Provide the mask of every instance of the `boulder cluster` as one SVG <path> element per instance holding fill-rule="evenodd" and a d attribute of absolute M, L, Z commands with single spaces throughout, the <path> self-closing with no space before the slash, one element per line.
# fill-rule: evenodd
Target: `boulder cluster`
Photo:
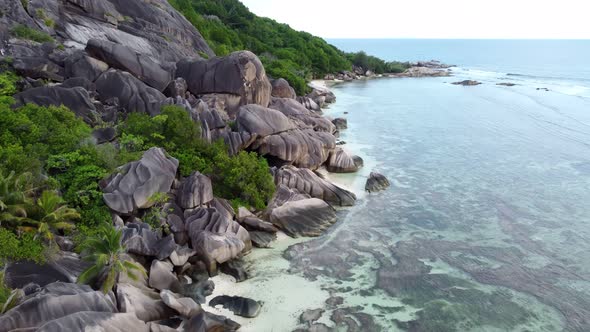
<path fill-rule="evenodd" d="M 177 105 L 185 109 L 201 128 L 202 139 L 208 142 L 223 138 L 231 155 L 243 150 L 254 151 L 268 159 L 277 190 L 265 211 L 254 211 L 241 207 L 236 211 L 228 201 L 215 197 L 211 179 L 197 171 L 183 178 L 178 174 L 179 162 L 160 148 L 151 148 L 138 160 L 125 164 L 100 183 L 104 201 L 112 213 L 113 222 L 122 232 L 122 240 L 130 259 L 144 266 L 148 276 L 138 281 L 121 278 L 112 291 L 105 294 L 74 282 L 87 266 L 73 250 L 71 240 L 58 238 L 61 250 L 57 258 L 44 265 L 27 262 L 15 262 L 6 266 L 5 281 L 9 287 L 21 289 L 19 304 L 0 317 L 0 331 L 78 331 L 89 327 L 103 331 L 230 331 L 240 328 L 238 323 L 200 308 L 215 286 L 209 278 L 220 271 L 232 275 L 238 281 L 248 279 L 241 258 L 255 247 L 269 248 L 279 230 L 291 236 L 317 236 L 336 221 L 335 206 L 351 206 L 357 200 L 354 194 L 318 176 L 315 171 L 323 166 L 330 172 L 356 172 L 362 165 L 362 159 L 349 154 L 335 143 L 340 130 L 347 128 L 346 119 L 329 120 L 323 117 L 321 108 L 336 101 L 334 94 L 324 89 L 315 89 L 307 96 L 297 96 L 284 78 L 269 79 L 259 58 L 249 51 L 238 51 L 224 57 L 216 57 L 199 32 L 164 0 L 50 0 L 28 1 L 0 0 L 0 25 L 10 29 L 0 29 L 0 51 L 11 58 L 12 67 L 23 78 L 21 92 L 14 97 L 18 104 L 65 105 L 95 129 L 96 144 L 115 141 L 117 137 L 116 123 L 135 111 L 157 116 L 164 105 Z M 220 305 L 243 317 L 254 317 L 259 313 L 261 304 L 251 299 L 223 296 L 210 300 L 211 306 Z M 16 37 L 9 30 L 16 26 L 23 26 L 52 36 L 53 41 L 40 42 Z M 155 229 L 142 221 L 145 211 L 157 207 L 161 228 Z M 155 205 L 158 194 L 168 198 L 163 206 Z"/>

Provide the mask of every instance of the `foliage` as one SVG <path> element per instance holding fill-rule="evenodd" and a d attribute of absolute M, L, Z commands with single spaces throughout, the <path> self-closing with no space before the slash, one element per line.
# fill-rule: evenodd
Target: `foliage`
<path fill-rule="evenodd" d="M 185 16 L 199 31 L 207 41 L 217 55 L 226 55 L 231 52 L 244 49 L 248 49 L 257 54 L 266 54 L 265 66 L 268 74 L 276 78 L 282 77 L 288 80 L 298 94 L 304 94 L 307 90 L 306 84 L 300 84 L 313 77 L 322 77 L 326 74 L 349 69 L 351 65 L 344 53 L 320 38 L 307 33 L 294 30 L 285 24 L 281 24 L 271 19 L 259 17 L 250 12 L 247 7 L 237 0 L 168 0 L 171 4 Z"/>
<path fill-rule="evenodd" d="M 71 230 L 75 227 L 71 222 L 80 218 L 80 214 L 76 210 L 71 208 L 64 204 L 63 198 L 53 191 L 49 191 L 45 190 L 37 200 L 35 205 L 27 209 L 27 215 L 25 222 L 36 227 L 36 234 L 46 240 L 52 240 L 54 232 L 66 230 Z"/>
<path fill-rule="evenodd" d="M 234 207 L 241 205 L 252 206 L 258 209 L 262 209 L 266 207 L 266 202 L 272 197 L 275 187 L 272 176 L 270 175 L 268 163 L 264 158 L 259 157 L 256 153 L 242 151 L 232 158 L 226 154 L 217 154 L 214 159 L 215 170 L 211 176 L 214 183 L 214 191 L 219 196 L 232 200 Z"/>
<path fill-rule="evenodd" d="M 355 53 L 348 53 L 347 56 L 353 65 L 363 68 L 365 70 L 370 70 L 377 74 L 388 73 L 399 73 L 404 71 L 410 67 L 410 64 L 407 62 L 387 62 L 383 60 L 373 56 L 368 55 L 363 51 Z"/>
<path fill-rule="evenodd" d="M 12 34 L 18 38 L 23 39 L 29 40 L 41 43 L 54 41 L 52 37 L 46 33 L 34 29 L 22 24 L 18 24 L 11 31 Z"/>
<path fill-rule="evenodd" d="M 145 269 L 140 265 L 132 261 L 125 255 L 126 251 L 125 246 L 121 243 L 122 231 L 110 226 L 102 226 L 96 234 L 87 238 L 82 245 L 84 260 L 94 263 L 78 277 L 78 283 L 93 283 L 97 281 L 101 284 L 100 288 L 104 293 L 108 293 L 114 286 L 117 282 L 121 274 L 127 275 L 131 280 L 138 280 L 140 275 L 146 275 Z"/>
<path fill-rule="evenodd" d="M 170 199 L 167 193 L 157 192 L 149 197 L 148 202 L 153 206 L 145 212 L 142 219 L 145 223 L 149 224 L 152 229 L 159 229 L 161 226 L 161 220 L 166 217 L 166 211 L 163 211 L 163 207 Z"/>
<path fill-rule="evenodd" d="M 17 261 L 26 260 L 41 263 L 45 262 L 45 248 L 40 239 L 35 238 L 34 234 L 26 233 L 18 235 L 5 228 L 0 227 L 0 260 L 6 260 Z"/>
<path fill-rule="evenodd" d="M 3 96 L 11 96 L 17 92 L 16 82 L 17 82 L 19 78 L 14 72 L 10 71 L 6 71 L 0 74 L 0 95 Z"/>

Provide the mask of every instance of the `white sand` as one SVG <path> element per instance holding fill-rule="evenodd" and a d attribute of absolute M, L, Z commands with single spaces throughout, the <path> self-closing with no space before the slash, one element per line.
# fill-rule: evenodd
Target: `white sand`
<path fill-rule="evenodd" d="M 254 248 L 252 252 L 244 258 L 249 276 L 248 280 L 237 284 L 232 276 L 221 274 L 212 278 L 215 284 L 214 294 L 207 298 L 207 302 L 218 295 L 236 295 L 251 298 L 264 303 L 260 313 L 256 318 L 249 319 L 237 316 L 225 309 L 220 308 L 214 308 L 204 305 L 205 310 L 225 316 L 234 320 L 242 325 L 241 331 L 290 331 L 296 329 L 300 315 L 304 311 L 311 308 L 320 308 L 324 307 L 329 294 L 320 288 L 319 283 L 310 281 L 300 276 L 289 273 L 289 262 L 282 257 L 282 253 L 291 245 L 309 240 L 305 238 L 293 239 L 280 232 L 278 240 L 274 242 L 272 249 L 260 249 Z"/>

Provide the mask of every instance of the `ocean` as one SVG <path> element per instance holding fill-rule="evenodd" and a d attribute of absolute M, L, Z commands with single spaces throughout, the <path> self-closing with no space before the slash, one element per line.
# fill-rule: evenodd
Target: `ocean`
<path fill-rule="evenodd" d="M 348 118 L 348 128 L 341 136 L 347 150 L 364 158 L 365 166 L 356 174 L 329 174 L 329 178 L 359 193 L 359 201 L 353 208 L 339 209 L 339 222 L 324 235 L 313 239 L 283 239 L 273 249 L 256 251 L 246 257 L 252 279 L 235 285 L 227 276 L 216 277 L 217 293 L 238 294 L 265 301 L 261 315 L 253 320 L 238 320 L 246 331 L 290 331 L 311 326 L 298 318 L 307 309 L 322 309 L 316 323 L 346 331 L 590 331 L 590 41 L 410 40 L 330 40 L 334 45 L 348 51 L 362 50 L 388 60 L 412 61 L 436 59 L 454 65 L 452 77 L 430 78 L 384 78 L 340 84 L 332 87 L 338 101 L 325 112 L 327 116 Z M 387 176 L 393 184 L 386 192 L 363 194 L 365 179 L 373 169 Z M 464 87 L 450 84 L 467 78 L 484 84 Z M 510 87 L 496 84 L 508 82 L 517 84 Z"/>

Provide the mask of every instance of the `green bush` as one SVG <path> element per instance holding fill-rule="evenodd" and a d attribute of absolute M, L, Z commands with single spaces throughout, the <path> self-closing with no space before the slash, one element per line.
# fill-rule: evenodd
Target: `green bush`
<path fill-rule="evenodd" d="M 39 263 L 45 262 L 45 254 L 44 256 L 45 249 L 42 242 L 38 239 L 35 239 L 34 234 L 24 233 L 20 237 L 5 228 L 0 228 L 0 260 L 20 261 L 23 260 L 33 261 Z"/>
<path fill-rule="evenodd" d="M 12 34 L 18 38 L 23 39 L 29 40 L 41 43 L 54 41 L 52 37 L 46 33 L 36 30 L 25 25 L 21 24 L 17 25 L 11 30 Z"/>
<path fill-rule="evenodd" d="M 0 95 L 3 96 L 11 96 L 18 92 L 17 91 L 16 82 L 17 82 L 19 78 L 14 72 L 10 71 L 6 71 L 0 74 Z"/>

